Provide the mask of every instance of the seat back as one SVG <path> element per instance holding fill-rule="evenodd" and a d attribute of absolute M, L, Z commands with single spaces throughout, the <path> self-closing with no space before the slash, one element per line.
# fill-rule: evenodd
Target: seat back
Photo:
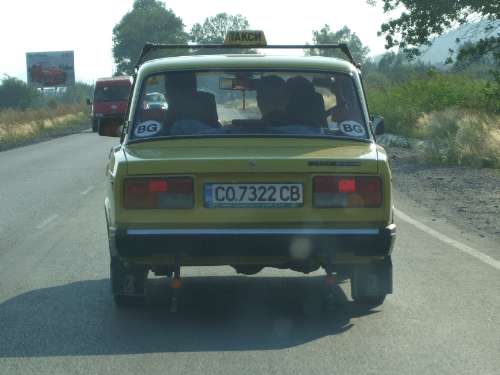
<path fill-rule="evenodd" d="M 173 123 L 182 120 L 193 120 L 201 122 L 212 127 L 216 127 L 218 123 L 218 117 L 215 96 L 210 93 L 199 91 L 195 91 L 176 96 L 172 98 L 169 104 L 169 122 Z"/>

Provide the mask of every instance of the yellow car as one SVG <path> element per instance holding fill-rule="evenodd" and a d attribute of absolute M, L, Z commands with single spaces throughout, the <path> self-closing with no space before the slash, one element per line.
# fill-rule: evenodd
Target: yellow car
<path fill-rule="evenodd" d="M 391 176 L 386 153 L 375 141 L 375 133 L 381 133 L 383 123 L 381 119 L 370 120 L 359 70 L 352 61 L 325 57 L 215 54 L 217 55 L 161 58 L 140 64 L 136 74 L 126 122 L 122 128 L 121 144 L 112 150 L 107 167 L 107 187 L 105 206 L 111 257 L 111 286 L 116 305 L 123 306 L 141 301 L 148 272 L 170 276 L 173 290 L 172 309 L 176 309 L 176 292 L 181 286 L 180 270 L 182 266 L 231 266 L 240 274 L 256 274 L 266 266 L 309 273 L 321 268 L 325 269 L 327 285 L 334 285 L 338 277 L 351 279 L 352 300 L 372 306 L 379 305 L 392 290 L 392 272 L 391 253 L 395 238 L 391 194 Z M 235 40 L 251 40 L 245 47 L 258 48 L 288 48 L 297 46 L 269 46 L 243 33 L 232 37 L 225 47 L 234 48 Z M 151 107 L 147 105 L 148 93 L 162 93 L 169 106 Z M 157 49 L 189 46 L 148 45 L 144 53 Z M 118 129 L 101 127 L 100 135 L 115 135 Z M 320 48 L 338 48 L 345 52 L 346 46 L 329 45 Z"/>

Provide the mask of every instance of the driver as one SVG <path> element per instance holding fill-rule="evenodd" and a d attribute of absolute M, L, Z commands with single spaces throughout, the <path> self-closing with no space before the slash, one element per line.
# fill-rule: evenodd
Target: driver
<path fill-rule="evenodd" d="M 288 125 L 288 118 L 286 110 L 288 99 L 288 92 L 284 79 L 276 75 L 263 76 L 258 82 L 256 95 L 257 93 L 257 104 L 262 116 L 262 120 L 271 124 L 272 125 Z"/>
<path fill-rule="evenodd" d="M 186 120 L 192 120 L 200 122 L 207 126 L 214 127 L 218 127 L 218 117 L 215 98 L 213 94 L 197 90 L 197 84 L 195 74 L 191 72 L 168 73 L 165 78 L 165 88 L 167 101 L 169 105 L 167 112 L 167 123 L 173 124 L 177 121 Z"/>

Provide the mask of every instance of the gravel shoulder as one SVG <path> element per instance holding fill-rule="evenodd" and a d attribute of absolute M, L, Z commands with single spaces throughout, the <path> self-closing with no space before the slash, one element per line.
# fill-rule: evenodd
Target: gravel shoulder
<path fill-rule="evenodd" d="M 390 157 L 391 168 L 393 173 L 393 187 L 419 204 L 429 209 L 434 216 L 445 219 L 465 231 L 474 231 L 481 237 L 488 237 L 500 243 L 500 170 L 494 169 L 479 169 L 451 166 L 436 166 L 420 163 L 410 149 L 390 147 L 386 149 Z"/>

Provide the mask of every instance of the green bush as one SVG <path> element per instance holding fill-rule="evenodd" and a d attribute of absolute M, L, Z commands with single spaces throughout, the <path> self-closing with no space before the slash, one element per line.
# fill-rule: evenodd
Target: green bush
<path fill-rule="evenodd" d="M 413 78 L 401 84 L 392 83 L 384 87 L 378 86 L 368 86 L 367 95 L 371 114 L 380 114 L 385 117 L 386 128 L 388 132 L 409 136 L 416 136 L 415 124 L 423 114 L 443 110 L 451 107 L 455 107 L 477 111 L 484 110 L 492 110 L 491 98 L 487 95 L 488 81 L 481 79 L 474 79 L 465 75 L 449 74 L 430 71 L 421 76 Z"/>
<path fill-rule="evenodd" d="M 419 136 L 425 140 L 421 150 L 422 157 L 429 161 L 441 164 L 463 165 L 474 167 L 500 167 L 500 118 L 496 116 L 454 108 L 423 115 L 417 122 L 416 131 Z"/>
<path fill-rule="evenodd" d="M 5 109 L 25 109 L 32 106 L 40 95 L 37 90 L 30 87 L 24 82 L 14 77 L 6 76 L 0 81 L 0 110 Z"/>
<path fill-rule="evenodd" d="M 93 94 L 94 86 L 83 82 L 76 82 L 75 85 L 68 87 L 64 93 L 58 98 L 58 101 L 65 104 L 76 104 L 85 103 L 87 98 L 91 99 Z"/>
<path fill-rule="evenodd" d="M 486 98 L 488 102 L 488 107 L 494 112 L 500 114 L 500 71 L 492 71 L 493 80 L 488 81 L 485 91 Z"/>

